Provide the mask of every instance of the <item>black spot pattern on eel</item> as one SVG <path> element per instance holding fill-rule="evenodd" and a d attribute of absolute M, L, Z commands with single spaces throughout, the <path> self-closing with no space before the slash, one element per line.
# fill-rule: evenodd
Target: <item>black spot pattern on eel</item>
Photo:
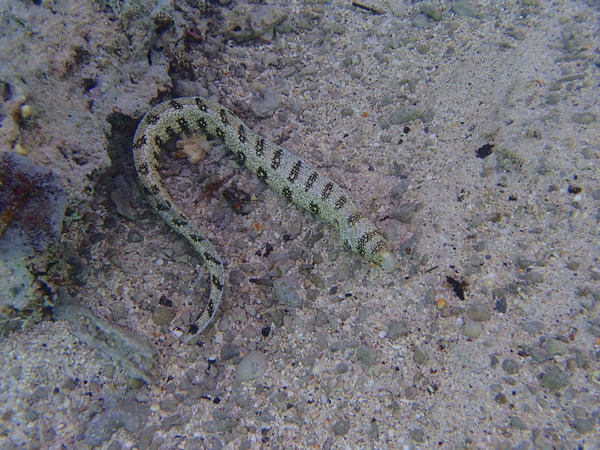
<path fill-rule="evenodd" d="M 319 206 L 314 202 L 312 202 L 309 204 L 309 208 L 311 212 L 318 215 L 320 210 Z"/>
<path fill-rule="evenodd" d="M 169 139 L 173 139 L 178 133 L 172 126 L 166 126 L 165 129 L 166 134 L 168 135 Z"/>
<path fill-rule="evenodd" d="M 246 133 L 246 129 L 244 125 L 240 125 L 238 128 L 238 138 L 240 142 L 245 143 L 247 140 Z"/>
<path fill-rule="evenodd" d="M 348 217 L 347 222 L 348 220 L 348 224 L 352 225 L 356 223 L 361 217 L 363 215 L 359 212 L 357 212 Z"/>
<path fill-rule="evenodd" d="M 187 120 L 183 117 L 178 117 L 176 120 L 177 123 L 180 128 L 184 133 L 188 133 L 189 131 L 189 126 Z"/>
<path fill-rule="evenodd" d="M 257 141 L 256 139 L 255 152 L 257 156 L 262 156 L 264 152 L 265 148 L 265 139 L 261 137 L 258 137 Z"/>
<path fill-rule="evenodd" d="M 198 118 L 196 122 L 198 128 L 202 131 L 206 133 L 207 131 L 207 123 L 205 119 L 203 118 Z"/>
<path fill-rule="evenodd" d="M 312 172 L 309 176 L 305 184 L 305 188 L 304 186 L 305 191 L 309 191 L 314 183 L 317 179 L 318 177 L 318 173 L 316 172 Z"/>
<path fill-rule="evenodd" d="M 327 182 L 324 187 L 321 196 L 322 199 L 325 200 L 329 197 L 333 188 L 333 183 L 331 182 Z"/>
<path fill-rule="evenodd" d="M 290 201 L 293 201 L 292 196 L 292 192 L 290 188 L 286 186 L 282 190 L 282 195 L 287 199 Z"/>
<path fill-rule="evenodd" d="M 229 120 L 227 115 L 227 111 L 225 109 L 221 109 L 219 113 L 220 118 L 223 125 L 227 126 L 229 124 Z"/>
<path fill-rule="evenodd" d="M 244 152 L 240 150 L 241 151 L 237 151 L 235 154 L 243 165 L 247 164 L 246 163 L 246 160 L 247 158 Z"/>
<path fill-rule="evenodd" d="M 206 103 L 200 98 L 196 97 L 195 100 L 196 105 L 201 112 L 206 112 L 208 109 Z"/>
<path fill-rule="evenodd" d="M 300 172 L 301 167 L 302 163 L 299 159 L 292 167 L 289 174 L 288 179 L 290 182 L 294 182 L 298 176 Z"/>
<path fill-rule="evenodd" d="M 279 168 L 281 161 L 282 151 L 280 148 L 276 148 L 273 153 L 273 155 L 271 163 L 271 168 L 275 170 Z"/>
<path fill-rule="evenodd" d="M 217 276 L 213 275 L 211 278 L 212 283 L 218 290 L 222 290 L 223 288 L 223 284 L 222 284 Z"/>
<path fill-rule="evenodd" d="M 206 260 L 218 265 L 219 264 L 221 264 L 220 260 L 214 257 L 211 253 L 207 252 L 205 252 L 204 255 L 204 257 Z"/>
<path fill-rule="evenodd" d="M 261 167 L 259 167 L 256 172 L 256 174 L 260 181 L 266 182 L 268 177 L 267 172 Z"/>

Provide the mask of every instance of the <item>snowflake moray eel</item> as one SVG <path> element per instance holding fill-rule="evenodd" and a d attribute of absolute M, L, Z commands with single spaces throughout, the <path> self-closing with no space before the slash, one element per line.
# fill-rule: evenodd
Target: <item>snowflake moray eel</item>
<path fill-rule="evenodd" d="M 223 140 L 227 146 L 243 164 L 276 191 L 295 204 L 319 216 L 336 229 L 346 247 L 387 271 L 393 270 L 396 266 L 396 261 L 380 231 L 359 209 L 340 186 L 312 168 L 302 159 L 255 133 L 229 110 L 219 104 L 200 97 L 190 97 L 170 100 L 157 105 L 144 116 L 136 131 L 133 144 L 135 166 L 144 192 L 153 208 L 172 229 L 184 237 L 204 260 L 211 286 L 207 304 L 182 338 L 185 343 L 195 343 L 199 338 L 201 333 L 212 320 L 219 306 L 224 286 L 224 270 L 219 253 L 195 225 L 174 202 L 161 182 L 158 158 L 165 144 L 171 139 L 183 133 L 199 131 Z"/>

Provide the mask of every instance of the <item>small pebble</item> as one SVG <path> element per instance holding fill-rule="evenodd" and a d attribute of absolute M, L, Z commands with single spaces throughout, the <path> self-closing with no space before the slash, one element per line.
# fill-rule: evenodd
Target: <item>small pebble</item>
<path fill-rule="evenodd" d="M 472 320 L 477 322 L 486 321 L 490 320 L 491 316 L 489 309 L 485 305 L 481 304 L 473 304 L 468 307 L 467 312 L 468 317 Z"/>
<path fill-rule="evenodd" d="M 283 278 L 278 278 L 273 281 L 273 295 L 277 303 L 284 304 L 296 308 L 301 308 L 303 304 L 303 300 L 298 293 L 300 287 L 296 278 L 292 277 L 281 277 Z"/>
<path fill-rule="evenodd" d="M 173 308 L 162 306 L 158 306 L 154 311 L 153 316 L 153 320 L 155 324 L 160 326 L 167 325 L 171 322 L 174 317 L 174 313 Z"/>
<path fill-rule="evenodd" d="M 545 347 L 548 354 L 551 357 L 559 355 L 563 355 L 567 353 L 567 348 L 566 344 L 559 340 L 552 338 L 547 340 Z"/>
<path fill-rule="evenodd" d="M 522 326 L 523 330 L 530 334 L 535 335 L 540 333 L 544 326 L 544 324 L 540 321 L 527 321 L 522 324 Z"/>
<path fill-rule="evenodd" d="M 590 124 L 596 121 L 597 119 L 596 115 L 593 113 L 589 112 L 586 112 L 582 113 L 576 113 L 571 116 L 573 121 L 577 123 L 585 125 Z"/>
<path fill-rule="evenodd" d="M 563 388 L 569 385 L 570 381 L 569 375 L 557 368 L 553 368 L 542 374 L 541 381 L 543 386 L 553 390 L 558 390 Z"/>
<path fill-rule="evenodd" d="M 495 402 L 501 405 L 503 405 L 507 404 L 508 400 L 505 394 L 501 393 L 498 393 L 494 398 Z"/>
<path fill-rule="evenodd" d="M 400 205 L 390 212 L 390 217 L 397 219 L 401 222 L 407 224 L 412 223 L 419 207 L 419 205 L 412 203 L 406 203 L 401 205 Z"/>
<path fill-rule="evenodd" d="M 540 283 L 544 281 L 542 274 L 539 272 L 534 271 L 530 271 L 525 274 L 524 279 L 528 284 L 536 284 Z"/>
<path fill-rule="evenodd" d="M 333 429 L 334 433 L 338 436 L 343 436 L 347 434 L 350 429 L 350 423 L 347 419 L 343 419 L 338 421 L 334 424 Z"/>
<path fill-rule="evenodd" d="M 463 1 L 459 1 L 452 5 L 452 11 L 456 14 L 460 16 L 471 17 L 477 17 L 478 13 L 474 6 L 470 5 Z"/>
<path fill-rule="evenodd" d="M 335 369 L 336 373 L 340 374 L 344 374 L 348 372 L 349 369 L 347 364 L 343 362 L 339 362 L 336 366 Z"/>
<path fill-rule="evenodd" d="M 483 327 L 480 322 L 477 322 L 472 320 L 468 320 L 461 328 L 464 335 L 470 338 L 474 339 L 480 337 L 483 332 Z"/>
<path fill-rule="evenodd" d="M 422 113 L 417 106 L 406 106 L 397 109 L 391 113 L 388 120 L 391 124 L 396 125 L 407 123 L 422 117 Z"/>
<path fill-rule="evenodd" d="M 423 429 L 419 428 L 415 428 L 415 429 L 410 430 L 409 434 L 411 438 L 412 439 L 416 442 L 420 443 L 424 443 L 426 439 L 426 435 Z"/>
<path fill-rule="evenodd" d="M 439 21 L 442 19 L 442 15 L 439 9 L 434 5 L 428 2 L 424 2 L 420 4 L 420 9 L 421 13 L 425 14 L 428 18 L 434 21 Z"/>
<path fill-rule="evenodd" d="M 371 366 L 374 364 L 376 357 L 376 353 L 374 349 L 365 345 L 360 345 L 357 349 L 356 354 L 357 358 L 363 363 L 367 366 Z"/>
<path fill-rule="evenodd" d="M 535 348 L 531 350 L 531 356 L 534 361 L 538 363 L 542 363 L 548 360 L 548 356 L 543 350 L 537 349 L 535 349 Z"/>
<path fill-rule="evenodd" d="M 394 341 L 404 336 L 408 335 L 411 332 L 408 328 L 408 323 L 403 320 L 395 322 L 388 323 L 388 329 L 386 334 L 388 338 Z"/>
<path fill-rule="evenodd" d="M 267 118 L 273 116 L 274 114 L 280 106 L 282 102 L 281 98 L 273 92 L 272 88 L 265 88 L 262 92 L 262 99 L 254 102 L 251 107 L 253 113 L 256 117 L 263 118 Z"/>
<path fill-rule="evenodd" d="M 584 418 L 576 418 L 573 422 L 574 427 L 579 433 L 584 434 L 594 430 L 595 426 L 593 422 L 591 420 Z"/>
<path fill-rule="evenodd" d="M 429 356 L 424 352 L 417 346 L 416 345 L 413 349 L 413 360 L 418 364 L 424 364 L 429 360 Z"/>
<path fill-rule="evenodd" d="M 265 34 L 273 29 L 287 17 L 282 7 L 277 5 L 263 5 L 265 6 L 260 6 L 255 10 L 250 13 L 250 20 L 251 26 L 255 33 L 260 36 Z"/>
<path fill-rule="evenodd" d="M 166 417 L 162 420 L 161 429 L 163 431 L 168 431 L 175 426 L 181 426 L 190 421 L 190 415 L 183 416 L 180 414 L 175 414 L 170 416 Z"/>
<path fill-rule="evenodd" d="M 236 377 L 238 381 L 250 381 L 261 377 L 266 371 L 268 362 L 265 354 L 259 351 L 251 351 L 242 358 L 237 368 Z"/>
<path fill-rule="evenodd" d="M 507 311 L 507 302 L 506 297 L 501 297 L 496 300 L 495 307 L 496 310 L 501 313 L 506 313 Z"/>
<path fill-rule="evenodd" d="M 519 363 L 517 361 L 510 359 L 505 359 L 502 363 L 502 368 L 506 373 L 511 374 L 515 374 L 519 371 L 520 367 Z"/>
<path fill-rule="evenodd" d="M 510 425 L 515 428 L 521 430 L 525 430 L 527 429 L 527 425 L 525 423 L 520 417 L 516 416 L 511 416 L 510 419 Z"/>

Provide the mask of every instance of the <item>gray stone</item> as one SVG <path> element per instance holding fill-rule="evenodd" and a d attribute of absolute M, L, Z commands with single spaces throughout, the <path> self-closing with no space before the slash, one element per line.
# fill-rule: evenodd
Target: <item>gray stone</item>
<path fill-rule="evenodd" d="M 410 332 L 407 321 L 401 320 L 402 321 L 392 322 L 388 324 L 388 329 L 386 334 L 388 338 L 395 341 L 401 337 L 408 335 Z"/>
<path fill-rule="evenodd" d="M 485 305 L 481 304 L 473 304 L 468 307 L 467 312 L 468 317 L 472 320 L 477 322 L 486 321 L 490 320 L 491 316 L 489 309 Z"/>
<path fill-rule="evenodd" d="M 412 439 L 416 442 L 420 443 L 424 443 L 426 439 L 426 435 L 423 429 L 417 428 L 415 429 L 410 430 L 409 434 L 411 438 Z"/>
<path fill-rule="evenodd" d="M 338 421 L 334 424 L 333 429 L 334 433 L 338 436 L 343 436 L 347 434 L 350 429 L 350 423 L 347 419 L 343 419 Z"/>
<path fill-rule="evenodd" d="M 363 363 L 368 366 L 372 366 L 374 364 L 376 357 L 376 351 L 370 347 L 365 345 L 360 345 L 357 349 L 356 354 L 357 358 Z"/>
<path fill-rule="evenodd" d="M 510 419 L 510 425 L 515 428 L 521 430 L 525 430 L 528 428 L 524 421 L 519 417 L 517 416 L 511 416 Z"/>
<path fill-rule="evenodd" d="M 301 308 L 303 304 L 303 300 L 298 293 L 300 287 L 296 278 L 294 277 L 281 277 L 283 278 L 278 278 L 273 281 L 273 294 L 277 303 L 284 304 L 296 308 Z"/>
<path fill-rule="evenodd" d="M 545 345 L 546 350 L 549 356 L 551 357 L 559 355 L 563 355 L 567 353 L 567 347 L 565 343 L 556 339 L 552 338 L 548 339 Z"/>
<path fill-rule="evenodd" d="M 105 406 L 104 411 L 100 412 L 89 421 L 84 432 L 84 442 L 89 445 L 95 447 L 99 446 L 104 442 L 109 439 L 115 430 L 122 426 L 128 431 L 132 433 L 138 431 L 146 421 L 149 415 L 149 405 L 137 402 L 134 398 L 117 398 L 110 396 L 105 398 Z"/>
<path fill-rule="evenodd" d="M 349 369 L 347 364 L 343 362 L 339 362 L 336 366 L 335 369 L 336 373 L 341 374 L 347 373 Z"/>
<path fill-rule="evenodd" d="M 520 370 L 520 366 L 519 363 L 514 360 L 510 359 L 505 359 L 502 363 L 502 369 L 507 373 L 513 375 L 511 374 L 515 374 Z"/>
<path fill-rule="evenodd" d="M 398 125 L 410 122 L 419 118 L 423 115 L 420 109 L 416 106 L 405 106 L 397 109 L 391 113 L 388 120 L 391 124 Z"/>
<path fill-rule="evenodd" d="M 570 384 L 570 379 L 568 374 L 564 372 L 557 368 L 553 368 L 542 374 L 541 381 L 542 385 L 550 389 L 554 390 L 558 390 L 564 388 Z"/>
<path fill-rule="evenodd" d="M 540 333 L 544 326 L 544 324 L 540 321 L 527 321 L 522 324 L 522 329 L 530 334 L 536 334 Z"/>
<path fill-rule="evenodd" d="M 424 2 L 420 4 L 420 9 L 421 13 L 425 14 L 428 18 L 434 21 L 439 21 L 442 19 L 442 15 L 440 11 L 436 6 L 431 3 L 427 2 Z"/>
<path fill-rule="evenodd" d="M 271 88 L 266 88 L 261 91 L 262 96 L 261 100 L 255 101 L 251 106 L 252 111 L 255 116 L 261 118 L 265 118 L 272 117 L 276 111 L 280 106 L 282 101 L 280 96 L 276 95 Z"/>
<path fill-rule="evenodd" d="M 584 434 L 589 432 L 593 430 L 595 426 L 593 422 L 589 419 L 583 418 L 576 418 L 573 422 L 574 427 L 579 433 Z"/>
<path fill-rule="evenodd" d="M 160 326 L 167 325 L 171 322 L 174 317 L 174 313 L 173 308 L 166 307 L 161 305 L 157 307 L 154 311 L 153 316 L 153 320 L 155 324 Z"/>
<path fill-rule="evenodd" d="M 524 277 L 525 281 L 529 284 L 537 284 L 543 282 L 543 276 L 540 272 L 532 271 L 531 271 L 526 273 Z"/>
<path fill-rule="evenodd" d="M 468 337 L 473 339 L 477 338 L 481 335 L 483 331 L 483 327 L 480 322 L 473 321 L 469 319 L 461 328 L 464 335 Z"/>
<path fill-rule="evenodd" d="M 265 354 L 259 351 L 251 351 L 244 356 L 237 368 L 236 375 L 237 381 L 250 381 L 261 377 L 266 371 L 268 362 Z"/>
<path fill-rule="evenodd" d="M 260 36 L 264 35 L 271 31 L 287 17 L 284 11 L 280 6 L 274 5 L 266 5 L 259 7 L 250 14 L 250 24 L 255 33 Z"/>
<path fill-rule="evenodd" d="M 573 121 L 579 124 L 583 124 L 585 125 L 590 124 L 596 121 L 597 119 L 596 115 L 593 113 L 589 112 L 585 112 L 583 113 L 576 113 L 571 116 Z"/>
<path fill-rule="evenodd" d="M 429 357 L 426 353 L 422 351 L 420 347 L 416 346 L 413 349 L 413 360 L 418 364 L 424 364 L 428 362 L 429 358 Z"/>

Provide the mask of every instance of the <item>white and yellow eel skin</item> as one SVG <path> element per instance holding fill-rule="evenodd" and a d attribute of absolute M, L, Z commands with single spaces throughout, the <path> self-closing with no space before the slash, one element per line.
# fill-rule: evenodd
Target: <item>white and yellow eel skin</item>
<path fill-rule="evenodd" d="M 190 97 L 170 100 L 159 104 L 146 114 L 137 128 L 133 145 L 135 165 L 144 190 L 153 207 L 172 229 L 184 237 L 204 259 L 211 284 L 211 288 L 207 305 L 182 339 L 187 343 L 195 343 L 199 338 L 200 334 L 213 318 L 219 306 L 224 286 L 224 271 L 220 256 L 213 246 L 190 219 L 176 205 L 161 182 L 158 159 L 163 147 L 170 139 L 187 132 L 200 131 L 224 140 L 229 149 L 262 181 L 291 201 L 319 216 L 336 229 L 346 247 L 388 271 L 396 268 L 396 261 L 380 231 L 357 207 L 341 187 L 312 168 L 304 161 L 288 151 L 253 132 L 229 110 L 218 104 L 200 97 Z"/>

